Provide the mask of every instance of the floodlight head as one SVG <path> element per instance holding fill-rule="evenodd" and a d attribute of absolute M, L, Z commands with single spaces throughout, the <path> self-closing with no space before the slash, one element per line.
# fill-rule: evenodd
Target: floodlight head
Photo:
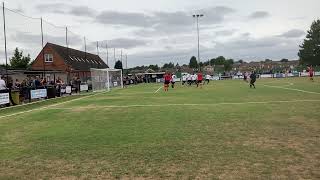
<path fill-rule="evenodd" d="M 205 15 L 201 14 L 200 17 L 203 17 Z"/>
<path fill-rule="evenodd" d="M 193 17 L 196 17 L 196 15 L 193 15 Z"/>

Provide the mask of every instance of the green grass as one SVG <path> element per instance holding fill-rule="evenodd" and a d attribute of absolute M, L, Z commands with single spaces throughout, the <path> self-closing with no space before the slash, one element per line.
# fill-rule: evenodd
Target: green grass
<path fill-rule="evenodd" d="M 318 79 L 313 83 L 304 78 L 298 79 L 279 79 L 258 80 L 257 89 L 250 89 L 243 81 L 218 81 L 199 89 L 179 86 L 174 90 L 170 89 L 168 93 L 161 91 L 154 93 L 160 86 L 159 84 L 140 85 L 121 90 L 96 95 L 44 109 L 39 108 L 69 100 L 65 99 L 5 110 L 0 110 L 0 116 L 7 115 L 31 109 L 34 111 L 0 119 L 0 179 L 110 179 L 123 178 L 132 179 L 136 178 L 157 179 L 314 179 L 320 178 L 320 84 Z M 319 93 L 315 94 L 263 86 L 263 84 L 310 91 Z M 308 102 L 299 102 L 295 100 L 316 100 Z M 190 104 L 200 104 L 195 106 Z"/>

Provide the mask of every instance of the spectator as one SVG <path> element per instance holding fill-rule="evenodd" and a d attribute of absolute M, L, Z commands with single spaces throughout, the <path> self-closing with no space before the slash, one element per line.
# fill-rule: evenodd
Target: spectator
<path fill-rule="evenodd" d="M 20 89 L 21 84 L 17 78 L 14 85 L 14 87 L 18 89 L 19 87 Z"/>
<path fill-rule="evenodd" d="M 42 85 L 40 86 L 46 86 L 47 85 L 47 81 L 46 78 L 44 78 L 42 79 L 40 84 Z"/>
<path fill-rule="evenodd" d="M 33 84 L 36 89 L 37 88 L 41 86 L 40 78 L 38 76 L 34 79 Z"/>
<path fill-rule="evenodd" d="M 7 89 L 5 79 L 4 81 L 4 76 L 2 76 L 0 80 L 0 90 L 6 90 Z"/>

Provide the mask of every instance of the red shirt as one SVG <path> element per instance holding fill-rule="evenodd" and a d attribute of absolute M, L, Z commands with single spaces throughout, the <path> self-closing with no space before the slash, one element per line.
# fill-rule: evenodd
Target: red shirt
<path fill-rule="evenodd" d="M 171 80 L 171 76 L 168 74 L 164 76 L 165 81 L 170 81 Z"/>
<path fill-rule="evenodd" d="M 198 73 L 197 77 L 198 75 L 198 80 L 201 81 L 203 80 L 203 76 L 202 73 Z"/>

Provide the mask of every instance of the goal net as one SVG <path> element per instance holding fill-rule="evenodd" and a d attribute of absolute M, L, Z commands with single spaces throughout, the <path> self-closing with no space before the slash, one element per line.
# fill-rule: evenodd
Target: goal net
<path fill-rule="evenodd" d="M 122 70 L 120 69 L 91 69 L 91 76 L 92 84 L 92 88 L 94 92 L 107 90 L 108 91 L 109 91 L 115 88 L 123 88 L 122 74 Z"/>

